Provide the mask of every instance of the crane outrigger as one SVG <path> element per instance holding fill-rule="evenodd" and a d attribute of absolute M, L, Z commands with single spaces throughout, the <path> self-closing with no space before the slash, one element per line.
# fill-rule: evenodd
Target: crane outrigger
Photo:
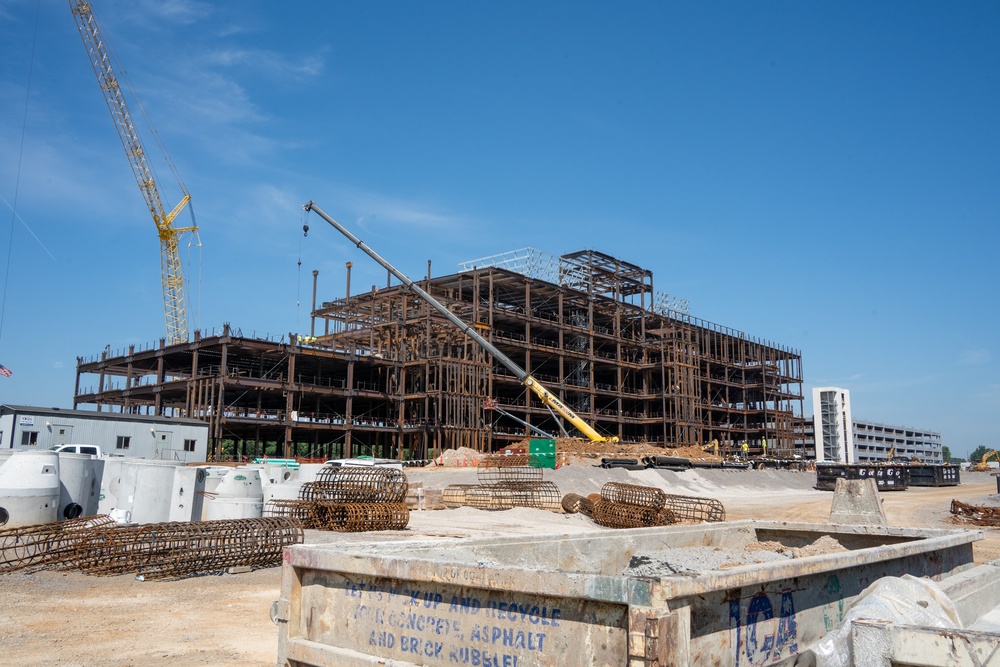
<path fill-rule="evenodd" d="M 515 375 L 518 381 L 533 392 L 544 405 L 573 425 L 591 441 L 617 443 L 618 437 L 605 437 L 599 433 L 528 372 L 519 366 L 480 334 L 416 284 L 311 201 L 302 207 L 308 212 L 312 211 L 342 234 L 395 277 L 406 287 L 416 294 L 484 349 Z"/>

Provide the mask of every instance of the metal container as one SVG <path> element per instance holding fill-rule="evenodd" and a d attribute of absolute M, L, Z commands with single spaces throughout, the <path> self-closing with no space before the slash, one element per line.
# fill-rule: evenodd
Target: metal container
<path fill-rule="evenodd" d="M 980 531 L 930 530 L 859 526 L 742 521 L 692 526 L 605 531 L 587 534 L 454 541 L 296 546 L 286 550 L 280 599 L 272 605 L 272 617 L 279 626 L 279 665 L 470 665 L 482 667 L 525 667 L 531 665 L 768 665 L 792 658 L 841 621 L 845 608 L 869 583 L 883 576 L 909 574 L 938 578 L 973 567 L 972 542 L 982 538 Z M 847 551 L 751 564 L 717 562 L 699 571 L 680 571 L 663 565 L 638 573 L 645 563 L 667 563 L 684 549 L 717 556 L 766 544 L 787 551 L 818 543 L 821 538 L 835 538 Z"/>
<path fill-rule="evenodd" d="M 960 485 L 960 471 L 957 465 L 911 464 L 907 466 L 909 474 L 909 486 L 928 486 L 932 487 L 955 486 Z"/>
<path fill-rule="evenodd" d="M 529 454 L 536 460 L 539 467 L 552 469 L 556 469 L 556 441 L 552 439 L 531 439 L 529 442 Z"/>
<path fill-rule="evenodd" d="M 850 480 L 871 478 L 876 480 L 876 486 L 881 491 L 905 491 L 909 485 L 909 472 L 906 466 L 888 465 L 854 465 L 820 464 L 816 466 L 817 478 L 816 489 L 821 490 L 834 490 L 837 478 L 841 478 Z"/>

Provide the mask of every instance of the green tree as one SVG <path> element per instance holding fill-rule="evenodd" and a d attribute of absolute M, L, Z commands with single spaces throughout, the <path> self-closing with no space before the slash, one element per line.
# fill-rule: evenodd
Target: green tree
<path fill-rule="evenodd" d="M 985 445 L 979 445 L 970 455 L 969 461 L 975 463 L 980 461 L 984 455 L 991 451 L 992 448 Z"/>
<path fill-rule="evenodd" d="M 942 446 L 942 458 L 944 463 L 950 462 L 952 457 L 950 449 L 948 446 Z"/>

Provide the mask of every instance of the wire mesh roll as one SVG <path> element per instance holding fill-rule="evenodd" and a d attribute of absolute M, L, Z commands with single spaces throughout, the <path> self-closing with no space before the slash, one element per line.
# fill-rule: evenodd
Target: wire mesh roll
<path fill-rule="evenodd" d="M 614 482 L 607 482 L 602 486 L 601 497 L 613 503 L 658 509 L 664 508 L 666 494 L 659 488 Z"/>
<path fill-rule="evenodd" d="M 506 510 L 514 508 L 514 500 L 512 490 L 501 487 L 479 485 L 467 489 L 465 493 L 465 504 L 468 506 L 486 510 Z"/>
<path fill-rule="evenodd" d="M 466 505 L 466 493 L 468 489 L 477 486 L 469 484 L 452 484 L 444 488 L 442 492 L 442 503 L 451 508 L 460 507 Z"/>
<path fill-rule="evenodd" d="M 562 512 L 560 501 L 560 492 L 557 486 L 552 482 L 541 482 L 526 488 L 513 488 L 509 489 L 514 506 L 541 509 L 554 512 Z"/>
<path fill-rule="evenodd" d="M 543 470 L 538 463 L 537 458 L 530 455 L 489 455 L 482 458 L 477 468 L 477 477 L 480 485 L 485 486 L 522 487 L 529 487 L 542 482 L 543 476 Z"/>
<path fill-rule="evenodd" d="M 583 498 L 584 497 L 574 493 L 568 493 L 561 499 L 561 505 L 564 511 L 571 514 L 579 512 L 579 505 Z"/>
<path fill-rule="evenodd" d="M 91 529 L 86 531 L 75 555 L 61 564 L 63 569 L 74 568 L 94 575 L 112 575 L 136 572 L 144 579 L 174 578 L 212 572 L 238 566 L 267 566 L 280 564 L 284 547 L 303 542 L 303 528 L 297 521 L 289 516 L 197 522 L 175 522 Z"/>
<path fill-rule="evenodd" d="M 564 495 L 561 501 L 561 505 L 565 512 L 570 513 L 580 513 L 591 517 L 593 513 L 593 502 L 590 498 L 573 493 Z"/>
<path fill-rule="evenodd" d="M 665 498 L 664 509 L 670 510 L 674 516 L 676 521 L 684 520 L 688 521 L 725 522 L 725 509 L 721 502 L 715 499 L 667 494 Z"/>
<path fill-rule="evenodd" d="M 342 503 L 398 503 L 404 501 L 408 487 L 408 482 L 404 472 L 397 468 L 373 466 L 326 466 L 317 473 L 316 481 L 303 484 L 300 493 L 300 500 L 327 500 Z"/>
<path fill-rule="evenodd" d="M 114 518 L 106 515 L 88 517 L 17 528 L 0 531 L 0 573 L 10 572 L 23 569 L 37 568 L 62 560 L 78 548 L 77 544 L 83 532 L 89 529 L 116 525 Z"/>
<path fill-rule="evenodd" d="M 662 521 L 667 517 L 661 515 L 662 509 L 613 502 L 604 498 L 594 502 L 592 519 L 601 526 L 613 528 L 628 528 L 647 527 L 663 525 Z"/>

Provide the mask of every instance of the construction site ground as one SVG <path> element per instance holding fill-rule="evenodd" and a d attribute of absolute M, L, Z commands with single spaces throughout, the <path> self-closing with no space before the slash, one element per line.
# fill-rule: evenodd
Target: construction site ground
<path fill-rule="evenodd" d="M 245 573 L 194 577 L 175 581 L 137 581 L 134 576 L 93 577 L 73 572 L 45 571 L 0 575 L 0 664 L 85 666 L 275 665 L 279 630 L 269 619 L 269 605 L 279 597 L 281 567 L 272 567 Z M 667 493 L 717 498 L 725 505 L 728 519 L 753 519 L 804 522 L 827 522 L 833 493 L 814 489 L 816 473 L 781 470 L 696 469 L 680 472 L 652 470 L 629 471 L 576 464 L 546 472 L 545 479 L 556 483 L 562 493 L 595 494 L 607 480 L 662 487 Z M 560 534 L 605 530 L 586 517 L 522 508 L 494 513 L 465 507 L 456 509 L 413 511 L 407 530 L 380 533 L 342 534 L 306 531 L 306 543 L 424 539 L 457 540 L 486 536 Z M 956 487 L 912 487 L 906 491 L 881 493 L 889 524 L 912 527 L 957 528 L 948 510 L 952 499 L 979 505 L 1000 505 L 995 478 L 986 473 L 962 472 L 963 483 Z M 419 483 L 426 489 L 440 489 L 452 483 L 476 483 L 475 468 L 434 468 L 407 471 L 412 484 Z M 977 564 L 1000 558 L 1000 529 L 969 526 L 984 531 L 986 538 L 973 546 Z"/>

